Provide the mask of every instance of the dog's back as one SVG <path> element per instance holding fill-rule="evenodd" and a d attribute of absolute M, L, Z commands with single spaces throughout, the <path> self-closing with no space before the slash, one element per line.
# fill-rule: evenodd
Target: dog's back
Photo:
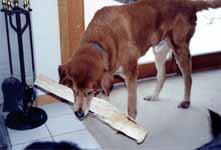
<path fill-rule="evenodd" d="M 187 20 L 189 24 L 193 24 L 195 27 L 197 18 L 196 16 L 196 12 L 209 8 L 209 7 L 216 8 L 221 6 L 220 0 L 214 0 L 210 2 L 205 1 L 201 0 L 196 1 L 188 0 L 141 0 L 134 3 L 126 5 L 105 7 L 98 11 L 90 23 L 82 39 L 82 43 L 94 41 L 99 41 L 102 46 L 115 58 L 122 55 L 117 53 L 124 53 L 122 52 L 115 52 L 118 48 L 122 51 L 122 47 L 128 44 L 133 44 L 137 49 L 141 53 L 137 54 L 140 56 L 145 54 L 147 49 L 152 46 L 157 44 L 169 34 L 171 29 L 173 29 L 177 24 L 178 17 Z"/>

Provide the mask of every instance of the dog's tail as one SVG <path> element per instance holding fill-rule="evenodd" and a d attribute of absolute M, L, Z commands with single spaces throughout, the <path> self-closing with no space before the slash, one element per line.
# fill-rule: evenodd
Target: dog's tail
<path fill-rule="evenodd" d="M 211 110 L 209 110 L 209 112 L 211 120 L 211 129 L 212 135 L 215 137 L 219 137 L 217 136 L 221 135 L 221 119 L 220 115 Z"/>
<path fill-rule="evenodd" d="M 217 8 L 221 7 L 221 0 L 190 0 L 193 5 L 196 9 L 196 11 L 208 10 L 206 9 L 210 8 Z"/>

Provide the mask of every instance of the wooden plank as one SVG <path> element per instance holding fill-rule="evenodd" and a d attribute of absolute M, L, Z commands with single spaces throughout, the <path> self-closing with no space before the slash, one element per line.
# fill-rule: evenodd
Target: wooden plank
<path fill-rule="evenodd" d="M 92 100 L 90 108 L 90 112 L 94 115 L 99 119 L 110 126 L 114 129 L 123 133 L 129 137 L 133 139 L 138 143 L 142 143 L 145 139 L 147 135 L 147 131 L 145 128 L 138 124 L 132 119 L 128 116 L 121 112 L 114 106 L 110 103 L 104 100 L 94 97 Z M 63 98 L 72 103 L 74 103 L 74 98 L 73 93 L 71 89 L 56 82 L 42 75 L 40 75 L 36 78 L 35 85 L 45 90 L 54 94 L 59 97 Z"/>

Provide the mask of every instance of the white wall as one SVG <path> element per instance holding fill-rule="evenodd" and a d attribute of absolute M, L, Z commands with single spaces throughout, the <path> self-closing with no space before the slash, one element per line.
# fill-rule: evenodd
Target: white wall
<path fill-rule="evenodd" d="M 32 26 L 33 32 L 33 40 L 35 56 L 36 74 L 43 74 L 55 80 L 58 80 L 58 73 L 57 69 L 59 64 L 61 63 L 60 44 L 59 26 L 58 7 L 58 0 L 50 0 L 45 1 L 37 0 L 31 0 L 31 7 L 33 10 L 31 13 Z M 0 85 L 5 78 L 10 77 L 7 47 L 7 43 L 6 36 L 4 16 L 3 13 L 0 13 L 0 73 Z M 16 33 L 12 30 L 10 30 L 11 40 L 12 56 L 13 62 L 14 76 L 20 80 L 20 70 L 18 54 L 17 41 Z M 24 38 L 23 42 L 24 46 L 24 52 L 26 72 L 27 79 L 28 83 L 32 83 L 32 76 L 30 52 L 30 46 L 28 41 L 29 35 L 26 31 L 23 36 Z M 0 105 L 3 101 L 1 88 L 0 90 Z M 22 7 L 23 0 L 19 0 Z M 2 4 L 0 2 L 0 9 L 2 8 Z M 22 18 L 23 23 L 25 18 Z"/>
<path fill-rule="evenodd" d="M 11 76 L 9 66 L 8 46 L 7 43 L 6 31 L 5 22 L 4 13 L 0 12 L 0 105 L 3 101 L 3 97 L 2 99 L 3 94 L 1 89 L 1 85 L 4 80 L 5 79 Z M 9 25 L 10 41 L 12 58 L 13 74 L 14 72 L 13 77 L 15 77 L 20 80 L 21 80 L 20 68 L 19 57 L 19 53 L 17 40 L 17 36 L 14 30 Z M 26 80 L 29 84 L 33 83 L 33 79 L 31 61 L 30 45 L 29 40 L 29 32 L 27 29 L 23 34 L 23 42 L 25 66 L 26 76 Z M 24 16 L 21 16 L 21 21 L 23 26 L 26 20 Z M 13 23 L 15 26 L 15 16 L 12 17 Z M 0 9 L 2 8 L 2 4 L 0 1 Z M 22 2 L 22 0 L 18 0 L 21 2 Z M 21 5 L 23 4 L 21 3 L 20 3 Z"/>
<path fill-rule="evenodd" d="M 117 5 L 121 5 L 121 3 L 111 0 L 84 0 L 84 15 L 85 27 L 86 29 L 89 23 L 93 17 L 96 11 L 105 6 Z"/>
<path fill-rule="evenodd" d="M 61 63 L 60 44 L 59 26 L 58 5 L 58 1 L 56 0 L 44 0 L 46 1 L 38 0 L 31 0 L 31 6 L 33 10 L 32 15 L 33 40 L 35 53 L 36 69 L 37 76 L 39 74 L 43 74 L 55 80 L 58 80 L 58 73 L 57 69 L 59 64 Z"/>

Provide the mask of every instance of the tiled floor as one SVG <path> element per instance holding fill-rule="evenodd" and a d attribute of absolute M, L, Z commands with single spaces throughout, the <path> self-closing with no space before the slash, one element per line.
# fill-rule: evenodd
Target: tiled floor
<path fill-rule="evenodd" d="M 12 150 L 21 150 L 28 145 L 33 142 L 38 141 L 68 141 L 73 142 L 79 145 L 81 148 L 91 150 L 101 150 L 100 146 L 94 138 L 88 131 L 83 123 L 76 119 L 70 106 L 66 104 L 62 103 L 54 103 L 56 104 L 51 104 L 42 106 L 42 108 L 46 111 L 48 116 L 48 120 L 45 125 L 43 125 L 40 127 L 32 130 L 20 131 L 9 129 L 8 130 L 12 146 Z"/>
<path fill-rule="evenodd" d="M 192 105 L 189 110 L 182 110 L 177 108 L 177 105 L 183 97 L 183 81 L 181 77 L 172 77 L 167 80 L 164 88 L 160 96 L 160 101 L 154 102 L 148 102 L 143 100 L 143 97 L 151 94 L 156 80 L 141 81 L 138 86 L 138 114 L 137 121 L 148 129 L 148 135 L 144 143 L 137 145 L 136 142 L 116 132 L 106 125 L 91 117 L 87 117 L 83 122 L 78 121 L 75 117 L 72 110 L 69 105 L 62 103 L 58 103 L 41 106 L 46 111 L 49 118 L 46 124 L 36 129 L 24 131 L 17 131 L 8 129 L 13 150 L 21 150 L 29 144 L 35 141 L 67 141 L 74 142 L 84 149 L 99 150 L 124 150 L 122 149 L 133 150 L 191 150 L 207 142 L 211 139 L 207 108 L 210 108 L 220 113 L 221 113 L 221 70 L 210 71 L 193 74 Z M 125 88 L 118 88 L 111 91 L 110 102 L 117 106 L 121 111 L 126 112 L 127 100 L 127 92 Z"/>

